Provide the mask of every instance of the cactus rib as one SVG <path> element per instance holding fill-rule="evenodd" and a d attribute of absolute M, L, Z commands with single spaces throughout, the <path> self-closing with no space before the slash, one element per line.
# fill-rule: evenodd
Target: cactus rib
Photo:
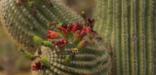
<path fill-rule="evenodd" d="M 154 60 L 152 52 L 155 51 L 154 44 L 155 46 L 155 38 L 154 40 L 155 35 L 154 26 L 155 26 L 154 21 L 155 14 L 153 14 L 154 12 L 155 4 L 155 0 L 109 0 L 110 1 L 105 0 L 96 0 L 97 4 L 95 13 L 95 17 L 96 17 L 98 21 L 97 22 L 95 28 L 98 32 L 105 32 L 100 35 L 105 39 L 109 41 L 113 41 L 112 46 L 114 47 L 113 54 L 117 57 L 112 57 L 117 60 L 113 60 L 116 61 L 116 67 L 115 67 L 117 74 L 118 75 L 154 75 Z M 113 35 L 112 32 L 114 32 L 115 36 L 114 39 L 116 40 L 111 39 L 112 35 Z M 112 20 L 112 23 L 106 23 Z M 111 18 L 112 15 L 113 17 L 113 19 L 109 19 Z M 109 4 L 109 2 L 111 3 L 111 4 Z M 110 12 L 109 13 L 105 13 L 108 12 Z M 112 3 L 111 2 L 113 1 L 113 3 Z M 111 12 L 108 11 L 113 11 Z M 114 29 L 109 29 L 112 28 Z M 107 34 L 104 33 L 106 32 Z M 106 35 L 109 34 L 111 35 Z M 116 75 L 116 74 L 112 74 L 115 75 Z"/>
<path fill-rule="evenodd" d="M 35 48 L 34 43 L 32 41 L 32 37 L 33 35 L 37 35 L 44 38 L 43 36 L 45 36 L 46 32 L 48 29 L 48 22 L 55 21 L 70 23 L 77 21 L 78 22 L 83 20 L 82 18 L 75 13 L 71 11 L 70 10 L 70 9 L 54 0 L 49 0 L 51 1 L 50 3 L 54 6 L 48 6 L 47 4 L 43 3 L 39 6 L 36 7 L 36 9 L 33 9 L 25 5 L 18 6 L 16 3 L 16 0 L 1 0 L 0 3 L 1 10 L 0 11 L 1 18 L 3 22 L 3 25 L 7 28 L 9 32 L 15 39 L 26 47 L 29 48 Z M 33 13 L 37 12 L 36 13 L 36 14 Z"/>

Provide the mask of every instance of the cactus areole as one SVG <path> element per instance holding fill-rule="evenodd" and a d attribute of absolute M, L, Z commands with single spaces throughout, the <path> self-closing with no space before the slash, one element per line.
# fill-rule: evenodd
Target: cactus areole
<path fill-rule="evenodd" d="M 6 29 L 11 36 L 20 44 L 28 50 L 23 50 L 22 48 L 21 52 L 30 59 L 32 60 L 32 71 L 35 72 L 40 75 L 108 75 L 110 71 L 111 67 L 111 58 L 109 49 L 108 47 L 104 45 L 106 44 L 96 32 L 93 28 L 94 24 L 95 24 L 95 20 L 90 18 L 86 20 L 84 19 L 69 8 L 63 4 L 58 0 L 0 0 L 0 17 L 3 24 Z M 34 53 L 31 52 L 33 49 Z"/>

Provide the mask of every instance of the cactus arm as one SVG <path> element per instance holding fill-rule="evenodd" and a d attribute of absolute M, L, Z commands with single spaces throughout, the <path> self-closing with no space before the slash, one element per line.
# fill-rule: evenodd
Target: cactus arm
<path fill-rule="evenodd" d="M 36 13 L 34 16 L 32 9 L 30 7 L 26 6 L 17 6 L 16 2 L 15 1 L 17 0 L 1 0 L 0 4 L 1 10 L 0 9 L 1 14 L 1 18 L 3 22 L 3 24 L 9 32 L 14 38 L 15 39 L 20 43 L 29 48 L 33 48 L 35 47 L 33 42 L 32 41 L 32 37 L 33 35 L 37 35 L 44 38 L 45 35 L 48 29 L 48 22 L 54 21 L 70 23 L 77 21 L 82 21 L 83 19 L 64 5 L 62 5 L 53 0 L 51 0 L 51 2 L 53 6 L 49 7 L 45 4 L 43 3 L 39 6 L 36 7 Z"/>
<path fill-rule="evenodd" d="M 48 75 L 52 74 L 65 75 L 76 75 L 74 74 L 81 75 L 90 74 L 97 75 L 95 74 L 102 75 L 108 75 L 110 69 L 109 69 L 111 64 L 110 63 L 111 60 L 109 54 L 103 50 L 99 51 L 98 50 L 94 50 L 94 48 L 88 49 L 87 48 L 80 51 L 80 53 L 75 55 L 73 60 L 72 58 L 68 63 L 67 60 L 64 58 L 68 55 L 64 53 L 66 52 L 59 52 L 62 50 L 56 49 L 52 49 L 52 50 L 49 48 L 42 46 L 41 49 L 42 52 L 41 57 L 43 57 L 48 58 L 48 62 L 50 62 L 49 66 L 50 67 L 42 70 L 41 70 L 43 73 L 43 75 L 48 74 Z M 99 63 L 101 62 L 101 64 L 97 64 Z M 104 49 L 106 48 L 101 48 Z M 100 46 L 99 44 L 98 46 Z M 96 49 L 98 49 L 97 47 Z"/>
<path fill-rule="evenodd" d="M 57 14 L 58 19 L 62 20 L 63 21 L 69 23 L 82 21 L 81 22 L 83 21 L 82 17 L 74 12 L 70 9 L 68 8 L 64 8 L 66 7 L 64 3 L 63 5 L 63 2 L 60 0 L 51 0 L 51 3 L 55 5 L 55 6 L 52 7 L 53 10 L 54 8 L 54 12 L 53 12 L 56 16 Z M 68 10 L 68 11 L 67 12 L 67 10 Z"/>

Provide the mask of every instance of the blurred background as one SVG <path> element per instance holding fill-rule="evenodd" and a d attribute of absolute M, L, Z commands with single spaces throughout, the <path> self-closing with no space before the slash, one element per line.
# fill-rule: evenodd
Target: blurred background
<path fill-rule="evenodd" d="M 18 50 L 18 48 L 15 43 L 10 36 L 6 33 L 8 32 L 5 32 L 0 22 L 0 75 L 31 75 L 30 72 L 30 64 L 31 62 L 24 57 L 25 56 L 22 56 Z M 84 15 L 88 17 L 92 16 L 92 12 L 94 7 L 94 0 L 61 0 L 65 2 L 65 4 L 71 8 L 79 14 L 84 16 Z"/>
<path fill-rule="evenodd" d="M 28 74 L 30 71 L 30 61 L 25 58 L 25 57 L 21 55 L 19 51 L 18 51 L 15 43 L 5 31 L 4 33 L 4 30 L 1 24 L 0 27 L 0 75 L 30 75 Z"/>

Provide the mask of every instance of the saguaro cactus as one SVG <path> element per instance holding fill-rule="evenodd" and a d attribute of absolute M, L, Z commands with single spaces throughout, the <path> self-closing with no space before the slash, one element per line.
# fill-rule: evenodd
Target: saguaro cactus
<path fill-rule="evenodd" d="M 94 16 L 96 21 L 94 29 L 99 33 L 102 38 L 107 43 L 98 45 L 104 49 L 112 50 L 106 46 L 112 45 L 113 55 L 112 57 L 113 61 L 113 75 L 154 75 L 155 65 L 154 55 L 155 49 L 155 44 L 156 38 L 155 40 L 156 31 L 153 29 L 156 28 L 156 23 L 154 22 L 156 13 L 155 15 L 154 8 L 156 7 L 155 0 L 96 0 L 95 16 Z M 38 40 L 45 39 L 45 35 L 48 28 L 47 23 L 51 21 L 64 22 L 68 24 L 79 21 L 83 26 L 84 24 L 83 19 L 65 6 L 57 1 L 59 0 L 47 0 L 48 2 L 40 0 L 35 4 L 37 0 L 29 0 L 35 2 L 33 3 L 31 1 L 30 5 L 26 6 L 28 5 L 23 2 L 28 0 L 1 0 L 0 4 L 1 12 L 2 16 L 1 16 L 3 24 L 7 27 L 9 31 L 16 40 L 23 44 L 30 49 L 31 47 L 36 48 L 32 39 L 34 35 L 39 36 Z M 41 70 L 43 73 L 43 75 L 48 74 L 56 74 L 60 75 L 64 74 L 69 75 L 83 75 L 87 74 L 96 75 L 96 74 L 101 75 L 107 75 L 111 66 L 109 65 L 110 61 L 108 59 L 110 59 L 109 55 L 111 54 L 106 50 L 100 55 L 98 51 L 98 47 L 94 47 L 92 51 L 97 51 L 90 55 L 96 55 L 97 60 L 99 56 L 107 58 L 106 63 L 102 62 L 103 63 L 102 68 L 107 69 L 103 73 L 100 71 L 104 69 L 96 69 L 101 72 L 95 73 L 91 73 L 92 70 L 86 68 L 87 64 L 83 63 L 75 62 L 77 65 L 68 64 L 68 65 L 61 62 L 63 60 L 60 55 L 55 52 L 60 51 L 56 48 L 49 49 L 49 47 L 41 46 L 41 50 L 37 54 L 39 53 L 40 57 L 45 57 L 49 59 L 45 60 L 44 58 L 44 64 L 50 64 L 50 69 Z M 87 53 L 91 52 L 87 49 L 83 52 L 87 54 L 83 57 L 87 59 L 89 57 Z M 16 1 L 23 1 L 17 5 Z M 17 6 L 21 4 L 23 6 Z M 32 7 L 34 4 L 36 7 Z M 80 70 L 84 69 L 85 71 Z M 94 67 L 96 66 L 90 65 Z"/>
<path fill-rule="evenodd" d="M 100 32 L 104 39 L 108 40 L 108 41 L 112 40 L 113 47 L 113 52 L 115 57 L 113 57 L 116 63 L 115 71 L 117 72 L 117 75 L 154 75 L 154 71 L 155 69 L 154 64 L 155 60 L 154 59 L 153 52 L 155 52 L 155 47 L 154 49 L 155 42 L 154 38 L 155 34 L 154 28 L 156 25 L 154 22 L 155 18 L 154 10 L 155 6 L 155 0 L 97 0 L 97 5 L 96 10 L 95 17 L 97 17 L 97 24 L 95 25 L 95 29 L 99 32 Z M 114 40 L 111 39 L 112 35 L 114 38 Z M 114 34 L 114 35 L 111 34 L 115 33 Z"/>
<path fill-rule="evenodd" d="M 76 14 L 72 11 L 62 4 L 61 4 L 59 0 L 1 0 L 0 5 L 1 11 L 0 9 L 2 22 L 3 23 L 6 29 L 12 35 L 15 40 L 29 49 L 36 49 L 36 53 L 35 56 L 26 51 L 22 50 L 23 53 L 34 61 L 32 65 L 32 70 L 36 70 L 34 71 L 38 73 L 36 74 L 49 75 L 53 74 L 56 75 L 87 75 L 89 74 L 94 75 L 98 74 L 99 75 L 108 75 L 111 67 L 111 62 L 110 55 L 107 49 L 101 39 L 97 35 L 93 37 L 89 37 L 95 34 L 96 34 L 89 25 L 90 24 L 84 22 L 83 18 Z M 57 34 L 58 32 L 58 26 L 62 26 L 60 29 L 64 30 L 66 25 L 73 25 L 73 27 L 71 26 L 67 27 L 69 28 L 74 28 L 71 30 L 69 30 L 75 34 L 73 36 L 81 37 L 83 36 L 82 40 L 80 40 L 81 38 L 76 39 L 76 40 L 76 44 L 72 42 L 75 38 L 74 37 L 70 38 L 66 38 L 68 40 L 62 40 L 57 42 L 57 40 L 61 40 L 60 39 L 56 39 L 56 41 L 50 41 L 49 38 L 48 38 L 48 42 L 46 36 L 48 32 L 49 36 L 48 37 L 53 38 L 53 37 L 58 35 L 62 37 L 62 35 Z M 81 48 L 81 43 L 83 46 L 83 41 L 92 42 L 86 45 L 89 45 L 84 47 Z M 70 41 L 67 45 L 67 48 L 62 48 L 63 44 L 65 44 L 69 42 L 66 41 Z M 78 55 L 77 52 L 75 55 L 75 50 L 78 51 Z M 51 29 L 51 24 L 52 26 L 56 26 Z M 53 42 L 55 46 L 51 46 Z M 67 54 L 69 49 L 70 54 Z M 76 28 L 77 32 L 75 32 L 75 26 Z M 77 29 L 77 27 L 79 27 L 82 29 Z M 75 35 L 78 33 L 80 36 Z M 54 21 L 57 24 L 53 24 Z M 65 38 L 65 34 L 64 35 L 63 39 L 64 38 Z M 49 30 L 54 30 L 52 31 L 48 31 Z M 70 39 L 74 39 L 71 41 Z M 57 47 L 61 46 L 61 48 Z"/>

